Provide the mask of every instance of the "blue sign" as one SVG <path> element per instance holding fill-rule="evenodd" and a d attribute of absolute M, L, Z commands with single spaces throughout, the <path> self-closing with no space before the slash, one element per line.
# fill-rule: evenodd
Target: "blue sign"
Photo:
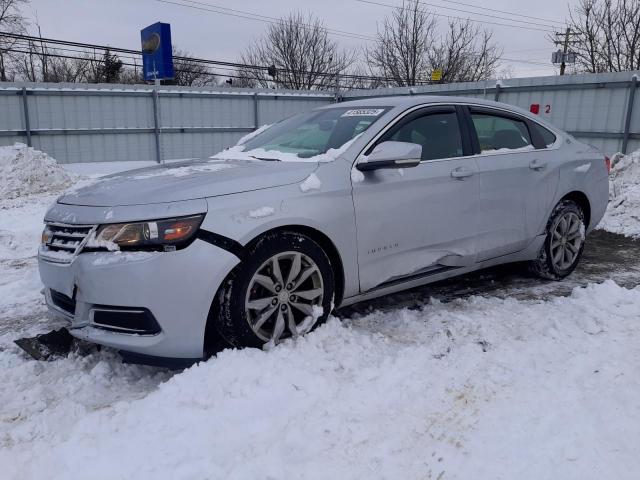
<path fill-rule="evenodd" d="M 168 79 L 173 79 L 174 75 L 170 24 L 158 22 L 147 27 L 141 30 L 141 36 L 144 76 L 145 80 L 150 81 Z"/>

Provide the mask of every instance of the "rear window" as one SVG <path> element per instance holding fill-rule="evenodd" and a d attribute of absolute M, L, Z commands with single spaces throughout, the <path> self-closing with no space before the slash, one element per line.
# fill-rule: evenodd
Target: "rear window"
<path fill-rule="evenodd" d="M 532 122 L 533 127 L 538 133 L 543 140 L 546 147 L 548 147 L 554 144 L 557 138 L 556 135 L 549 130 L 535 122 Z"/>

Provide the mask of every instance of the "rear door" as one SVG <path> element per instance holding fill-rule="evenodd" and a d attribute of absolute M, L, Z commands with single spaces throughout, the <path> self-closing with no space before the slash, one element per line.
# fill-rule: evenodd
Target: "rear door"
<path fill-rule="evenodd" d="M 417 167 L 366 172 L 363 181 L 353 181 L 353 197 L 356 215 L 359 271 L 361 291 L 367 291 L 379 286 L 459 266 L 470 265 L 475 262 L 479 191 L 476 161 L 473 157 L 468 132 L 462 128 L 461 118 L 455 106 L 431 106 L 409 113 L 383 134 L 364 154 L 373 149 L 377 143 L 389 140 L 422 144 L 422 161 Z"/>
<path fill-rule="evenodd" d="M 558 172 L 538 133 L 534 131 L 530 120 L 513 113 L 497 109 L 469 106 L 467 120 L 471 128 L 478 167 L 480 196 L 479 208 L 478 247 L 478 262 L 516 252 L 524 248 L 538 233 L 540 219 L 555 191 Z"/>

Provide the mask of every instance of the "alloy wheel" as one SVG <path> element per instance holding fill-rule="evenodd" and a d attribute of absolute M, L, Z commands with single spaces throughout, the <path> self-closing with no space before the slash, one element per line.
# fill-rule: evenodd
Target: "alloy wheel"
<path fill-rule="evenodd" d="M 245 304 L 246 317 L 250 327 L 257 336 L 266 342 L 277 343 L 282 336 L 296 336 L 309 332 L 322 313 L 324 290 L 323 278 L 317 265 L 309 256 L 299 252 L 287 251 L 273 256 L 263 263 L 254 274 L 249 283 Z"/>
<path fill-rule="evenodd" d="M 551 260 L 554 266 L 561 271 L 570 268 L 579 254 L 584 238 L 584 229 L 582 221 L 576 213 L 572 212 L 567 212 L 559 218 L 552 233 L 551 244 Z"/>

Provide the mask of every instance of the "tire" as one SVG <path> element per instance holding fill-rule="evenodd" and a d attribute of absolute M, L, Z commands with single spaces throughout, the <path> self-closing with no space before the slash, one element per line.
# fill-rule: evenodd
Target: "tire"
<path fill-rule="evenodd" d="M 287 231 L 267 234 L 250 246 L 244 260 L 236 267 L 223 283 L 217 295 L 218 308 L 211 313 L 215 328 L 224 339 L 235 347 L 271 347 L 283 339 L 308 333 L 326 320 L 332 309 L 335 285 L 330 260 L 320 246 L 306 235 Z"/>
<path fill-rule="evenodd" d="M 541 278 L 553 280 L 559 280 L 566 277 L 573 272 L 579 262 L 582 255 L 585 243 L 585 225 L 583 209 L 575 202 L 571 200 L 563 200 L 557 204 L 551 214 L 546 227 L 546 238 L 536 260 L 530 262 L 529 267 L 530 272 Z"/>

